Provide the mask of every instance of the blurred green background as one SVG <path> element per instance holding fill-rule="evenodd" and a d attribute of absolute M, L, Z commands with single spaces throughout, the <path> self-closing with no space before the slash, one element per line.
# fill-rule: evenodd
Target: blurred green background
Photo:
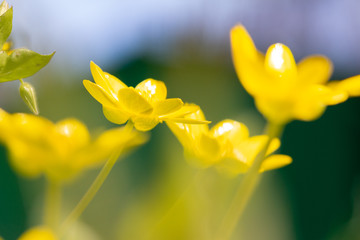
<path fill-rule="evenodd" d="M 336 68 L 331 79 L 341 79 L 360 73 L 360 17 L 357 12 L 360 4 L 357 0 L 334 1 L 292 1 L 280 0 L 206 1 L 202 0 L 166 1 L 97 1 L 58 1 L 9 1 L 14 7 L 14 24 L 12 38 L 16 47 L 24 46 L 41 53 L 57 52 L 48 66 L 27 80 L 36 87 L 41 115 L 55 121 L 68 117 L 78 117 L 95 133 L 116 126 L 105 120 L 100 105 L 86 91 L 82 84 L 83 79 L 92 80 L 89 67 L 90 59 L 132 87 L 149 77 L 166 82 L 169 97 L 180 97 L 186 102 L 193 102 L 201 106 L 207 118 L 214 123 L 229 118 L 244 122 L 250 129 L 251 135 L 261 134 L 265 123 L 263 118 L 256 110 L 252 99 L 240 85 L 232 64 L 228 35 L 231 27 L 240 22 L 246 26 L 259 49 L 263 51 L 274 42 L 286 43 L 292 50 L 297 61 L 309 54 L 324 54 L 331 58 Z M 341 105 L 329 107 L 321 118 L 313 122 L 293 122 L 286 127 L 280 152 L 292 156 L 295 161 L 289 166 L 265 174 L 239 226 L 237 238 L 256 240 L 307 240 L 360 239 L 360 150 L 359 146 L 360 128 L 360 99 L 351 99 Z M 232 191 L 242 178 L 227 179 L 211 169 L 199 173 L 184 160 L 181 146 L 165 125 L 159 125 L 151 133 L 151 141 L 118 163 L 101 190 L 82 217 L 83 229 L 95 239 L 141 239 L 143 234 L 160 234 L 158 239 L 208 239 L 210 230 L 217 227 Z M 41 222 L 44 179 L 25 179 L 16 175 L 9 167 L 5 150 L 2 146 L 0 150 L 0 235 L 9 240 L 16 239 L 27 227 L 37 225 Z M 64 195 L 64 217 L 78 201 L 96 175 L 96 169 L 84 174 L 66 187 Z M 18 81 L 0 84 L 0 107 L 9 112 L 28 112 L 18 93 Z M 167 213 L 179 196 L 181 200 Z"/>

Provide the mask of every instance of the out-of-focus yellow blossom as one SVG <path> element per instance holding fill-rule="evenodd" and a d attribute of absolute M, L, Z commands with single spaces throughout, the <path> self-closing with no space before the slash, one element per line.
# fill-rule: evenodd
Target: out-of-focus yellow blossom
<path fill-rule="evenodd" d="M 5 42 L 3 45 L 1 50 L 6 52 L 7 54 L 8 55 L 12 55 L 10 54 L 14 51 L 10 48 L 12 47 L 12 42 Z"/>
<path fill-rule="evenodd" d="M 270 46 L 265 56 L 257 50 L 250 36 L 245 28 L 241 25 L 237 25 L 231 31 L 231 40 L 233 59 L 236 71 L 239 78 L 244 87 L 254 98 L 258 109 L 269 121 L 280 124 L 284 124 L 295 119 L 310 121 L 320 117 L 328 105 L 334 105 L 346 101 L 349 96 L 360 96 L 360 76 L 356 76 L 342 81 L 327 83 L 332 71 L 332 63 L 328 58 L 318 55 L 309 56 L 301 61 L 296 65 L 293 55 L 288 47 L 279 43 Z"/>
<path fill-rule="evenodd" d="M 233 120 L 223 120 L 210 129 L 207 125 L 192 125 L 188 124 L 167 122 L 168 126 L 184 147 L 185 154 L 190 161 L 196 165 L 202 167 L 208 167 L 214 165 L 221 171 L 233 175 L 246 172 L 250 167 L 258 154 L 265 146 L 268 136 L 264 135 L 249 137 L 249 130 L 244 124 Z M 262 164 L 260 171 L 264 171 L 278 168 L 290 164 L 292 160 L 288 155 L 269 155 L 279 148 L 280 142 L 277 138 L 271 141 L 267 153 L 267 157 Z M 200 109 L 196 113 L 192 113 L 188 117 L 195 119 L 201 120 L 205 119 L 204 115 Z"/>
<path fill-rule="evenodd" d="M 186 114 L 197 111 L 199 107 L 195 105 L 185 105 L 180 98 L 172 98 L 166 99 L 167 93 L 167 88 L 163 82 L 152 79 L 147 79 L 138 84 L 135 88 L 127 86 L 120 80 L 114 76 L 101 70 L 95 63 L 91 62 L 90 67 L 95 83 L 85 79 L 83 83 L 88 92 L 99 102 L 102 104 L 105 117 L 110 121 L 117 124 L 123 124 L 129 120 L 133 121 L 135 129 L 142 131 L 147 131 L 152 129 L 159 123 L 166 121 L 200 124 L 203 123 L 210 123 L 207 121 L 201 121 L 183 118 Z"/>
<path fill-rule="evenodd" d="M 63 181 L 73 177 L 85 169 L 99 165 L 115 151 L 120 150 L 124 151 L 141 144 L 147 140 L 146 136 L 138 132 L 123 128 L 117 128 L 106 131 L 100 135 L 97 139 L 92 140 L 86 126 L 78 120 L 71 118 L 60 121 L 55 124 L 43 117 L 19 113 L 13 114 L 9 114 L 2 110 L 0 112 L 0 123 L 1 141 L 7 146 L 9 153 L 9 157 L 12 165 L 20 174 L 30 177 L 34 177 L 44 173 L 50 179 L 57 181 Z"/>
<path fill-rule="evenodd" d="M 333 81 L 329 82 L 328 86 L 333 89 L 337 91 L 345 91 L 348 93 L 349 97 L 356 97 L 360 96 L 360 78 L 359 76 L 355 76 L 341 81 Z"/>
<path fill-rule="evenodd" d="M 12 45 L 12 43 L 10 42 L 5 42 L 2 47 L 2 51 L 9 51 Z"/>
<path fill-rule="evenodd" d="M 36 227 L 30 229 L 21 235 L 18 239 L 19 240 L 56 240 L 58 239 L 55 235 L 51 229 L 44 227 Z"/>

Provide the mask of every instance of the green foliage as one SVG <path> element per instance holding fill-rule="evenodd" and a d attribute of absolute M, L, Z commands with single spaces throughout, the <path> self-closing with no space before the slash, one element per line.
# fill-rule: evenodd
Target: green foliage
<path fill-rule="evenodd" d="M 12 50 L 4 46 L 11 33 L 12 28 L 13 10 L 5 0 L 0 5 L 0 46 L 1 50 L 0 53 L 0 82 L 10 81 L 25 78 L 30 76 L 36 73 L 48 63 L 54 54 L 54 53 L 47 55 L 42 55 L 30 50 L 23 48 Z"/>
<path fill-rule="evenodd" d="M 12 28 L 13 9 L 8 7 L 8 5 L 5 0 L 4 2 L 1 3 L 0 8 L 0 46 L 2 46 L 6 41 L 10 35 Z"/>
<path fill-rule="evenodd" d="M 34 74 L 44 67 L 51 59 L 55 52 L 51 54 L 47 55 L 42 55 L 30 50 L 23 48 L 15 49 L 8 57 L 6 53 L 0 54 L 0 82 L 10 81 L 28 77 Z"/>

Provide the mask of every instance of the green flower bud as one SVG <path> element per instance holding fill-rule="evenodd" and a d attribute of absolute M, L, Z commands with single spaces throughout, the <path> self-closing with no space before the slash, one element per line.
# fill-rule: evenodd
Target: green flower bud
<path fill-rule="evenodd" d="M 23 100 L 33 113 L 37 115 L 39 114 L 37 103 L 35 90 L 33 86 L 29 83 L 20 81 L 22 82 L 21 83 L 19 90 L 20 92 L 20 96 L 21 96 Z"/>

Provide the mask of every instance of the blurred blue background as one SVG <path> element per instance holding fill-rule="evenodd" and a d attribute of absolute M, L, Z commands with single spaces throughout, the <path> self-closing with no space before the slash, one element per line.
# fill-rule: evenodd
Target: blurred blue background
<path fill-rule="evenodd" d="M 265 121 L 255 109 L 252 98 L 244 91 L 237 78 L 232 64 L 229 40 L 229 30 L 237 23 L 243 23 L 252 36 L 258 48 L 264 52 L 269 45 L 276 42 L 284 43 L 291 48 L 297 61 L 310 54 L 324 54 L 334 62 L 334 73 L 332 79 L 342 79 L 360 73 L 360 2 L 355 0 L 303 0 L 243 0 L 207 1 L 203 0 L 103 1 L 84 0 L 72 1 L 8 0 L 14 8 L 13 31 L 11 37 L 16 47 L 25 47 L 44 54 L 56 51 L 55 55 L 47 67 L 27 80 L 36 86 L 41 114 L 54 121 L 73 116 L 85 122 L 91 130 L 96 131 L 114 126 L 103 117 L 101 107 L 86 91 L 82 85 L 82 79 L 92 80 L 89 67 L 91 60 L 129 85 L 133 86 L 148 77 L 164 81 L 168 88 L 168 97 L 179 97 L 188 102 L 194 102 L 201 106 L 209 120 L 215 123 L 227 117 L 247 124 L 252 135 L 261 134 Z M 246 228 L 243 232 L 247 239 L 305 240 L 334 239 L 360 239 L 359 225 L 360 191 L 360 99 L 351 99 L 341 105 L 330 107 L 321 118 L 313 122 L 293 122 L 286 128 L 280 152 L 294 157 L 293 165 L 266 174 L 245 216 Z M 117 166 L 100 193 L 85 213 L 84 220 L 104 239 L 123 239 L 114 231 L 108 231 L 109 226 L 115 228 L 122 223 L 118 216 L 131 206 L 132 199 L 152 189 L 158 189 L 158 174 L 165 170 L 162 165 L 180 164 L 188 173 L 193 171 L 183 160 L 181 147 L 165 126 L 158 126 L 152 133 L 151 141 Z M 27 180 L 17 176 L 9 167 L 6 160 L 6 151 L 2 148 L 0 164 L 0 233 L 7 239 L 15 239 L 26 227 L 38 222 L 31 218 L 41 197 L 42 180 Z M 8 112 L 28 112 L 18 93 L 19 82 L 0 84 L 0 106 Z M 82 177 L 75 185 L 74 190 L 66 190 L 75 199 L 69 199 L 70 209 L 95 175 L 95 171 Z M 99 212 L 103 205 L 115 205 L 118 209 Z M 94 216 L 106 222 L 117 222 L 109 224 L 99 223 L 93 220 Z"/>

